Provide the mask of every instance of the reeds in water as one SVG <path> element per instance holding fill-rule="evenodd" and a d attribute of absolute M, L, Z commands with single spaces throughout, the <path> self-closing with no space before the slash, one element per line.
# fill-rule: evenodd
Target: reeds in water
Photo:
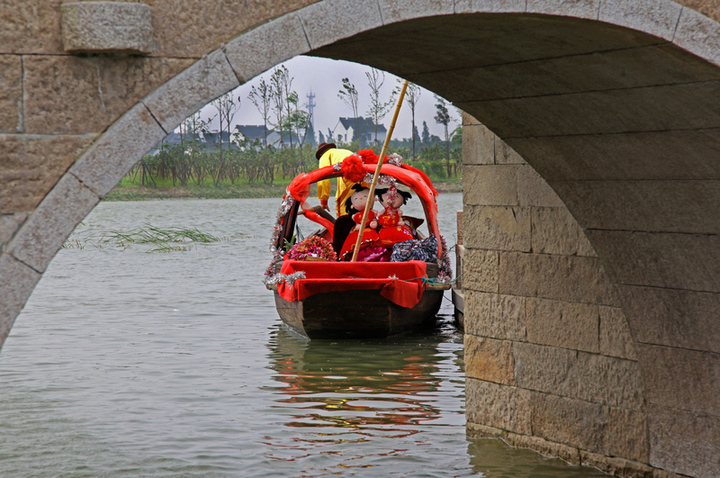
<path fill-rule="evenodd" d="M 124 250 L 131 244 L 150 244 L 155 245 L 145 252 L 161 252 L 184 251 L 190 250 L 193 243 L 208 243 L 220 241 L 218 237 L 200 231 L 196 228 L 189 228 L 173 227 L 163 228 L 147 225 L 145 227 L 132 230 L 127 232 L 113 231 L 104 234 L 98 239 L 89 238 L 83 242 L 76 238 L 71 237 L 65 243 L 62 248 L 70 248 L 83 249 L 89 244 L 99 248 L 108 244 L 116 245 Z"/>

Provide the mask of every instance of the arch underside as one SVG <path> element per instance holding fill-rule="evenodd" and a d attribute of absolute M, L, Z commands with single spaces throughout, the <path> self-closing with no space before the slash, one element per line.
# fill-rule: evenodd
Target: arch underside
<path fill-rule="evenodd" d="M 710 476 L 720 471 L 720 344 L 720 207 L 720 160 L 720 68 L 656 35 L 588 19 L 523 13 L 472 13 L 419 18 L 381 26 L 370 23 L 361 34 L 327 39 L 319 47 L 301 10 L 245 33 L 202 59 L 162 88 L 150 94 L 112 125 L 70 169 L 21 228 L 0 259 L 2 289 L 9 290 L 0 337 L 5 338 L 19 308 L 68 234 L 141 156 L 199 106 L 297 53 L 359 62 L 394 73 L 443 96 L 474 117 L 516 151 L 554 190 L 587 236 L 615 290 L 633 340 L 642 383 L 642 411 L 653 443 L 646 456 L 625 458 L 693 476 Z M 9 278 L 30 285 L 15 292 Z M 677 447 L 673 427 L 687 448 Z M 120 147 L 128 136 L 134 137 L 133 145 Z M 267 52 L 254 49 L 256 44 L 267 45 Z M 186 88 L 203 82 L 203 87 Z"/>

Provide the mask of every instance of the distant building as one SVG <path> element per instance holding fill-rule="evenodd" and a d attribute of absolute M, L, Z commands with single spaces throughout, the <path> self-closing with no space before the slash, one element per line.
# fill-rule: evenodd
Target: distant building
<path fill-rule="evenodd" d="M 146 154 L 151 155 L 156 155 L 162 149 L 169 149 L 183 142 L 195 140 L 202 141 L 201 135 L 181 134 L 178 132 L 171 132 L 159 143 L 151 150 Z"/>
<path fill-rule="evenodd" d="M 300 143 L 299 138 L 294 134 L 285 133 L 281 141 L 280 133 L 272 129 L 268 129 L 263 125 L 236 125 L 236 131 L 239 135 L 239 140 L 248 140 L 251 144 L 258 140 L 261 145 L 264 143 L 266 131 L 267 133 L 267 145 L 279 149 L 286 147 L 290 147 L 291 143 L 294 147 Z"/>
<path fill-rule="evenodd" d="M 340 117 L 338 123 L 332 131 L 332 138 L 327 138 L 340 142 L 349 143 L 356 139 L 355 128 L 359 127 L 360 133 L 359 138 L 362 145 L 374 143 L 375 139 L 376 124 L 371 119 L 367 118 L 359 117 L 356 123 L 356 118 L 350 118 Z M 382 125 L 377 125 L 377 141 L 380 143 L 384 142 L 387 132 L 386 128 Z"/>
<path fill-rule="evenodd" d="M 224 131 L 220 132 L 204 132 L 203 137 L 205 142 L 208 147 L 212 147 L 220 143 L 222 147 L 227 149 L 228 147 L 237 148 L 236 144 L 232 142 L 233 138 L 229 137 L 228 132 Z"/>

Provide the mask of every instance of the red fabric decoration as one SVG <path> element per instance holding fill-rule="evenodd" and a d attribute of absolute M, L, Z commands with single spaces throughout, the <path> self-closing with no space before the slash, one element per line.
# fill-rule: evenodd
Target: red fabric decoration
<path fill-rule="evenodd" d="M 366 172 L 363 167 L 363 163 L 360 156 L 353 154 L 344 159 L 341 164 L 341 171 L 344 179 L 351 183 L 356 183 L 361 181 L 366 177 Z"/>
<path fill-rule="evenodd" d="M 298 271 L 305 271 L 305 279 L 296 279 L 292 287 L 283 282 L 278 284 L 279 295 L 289 301 L 303 300 L 311 295 L 324 292 L 379 289 L 382 296 L 402 307 L 414 307 L 420 300 L 425 288 L 420 278 L 426 276 L 426 263 L 421 261 L 397 262 L 393 263 L 381 262 L 362 263 L 342 262 L 285 261 L 280 272 L 288 275 Z"/>
<path fill-rule="evenodd" d="M 307 174 L 301 173 L 300 175 L 296 176 L 288 187 L 288 191 L 294 199 L 302 203 L 307 199 L 310 193 L 310 186 L 309 182 L 305 181 Z"/>

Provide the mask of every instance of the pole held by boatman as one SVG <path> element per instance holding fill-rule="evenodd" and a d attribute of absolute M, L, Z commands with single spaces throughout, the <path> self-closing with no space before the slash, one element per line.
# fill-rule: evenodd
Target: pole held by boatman
<path fill-rule="evenodd" d="M 330 166 L 341 162 L 347 157 L 353 154 L 351 150 L 341 149 L 337 148 L 336 144 L 323 142 L 319 145 L 315 155 L 319 161 L 318 168 Z M 329 211 L 328 201 L 330 196 L 331 188 L 331 180 L 327 179 L 317 183 L 318 198 L 321 202 L 322 208 Z M 338 177 L 337 182 L 335 199 L 336 203 L 336 218 L 346 213 L 342 210 L 344 206 L 339 199 L 344 191 L 348 186 L 342 177 Z"/>

